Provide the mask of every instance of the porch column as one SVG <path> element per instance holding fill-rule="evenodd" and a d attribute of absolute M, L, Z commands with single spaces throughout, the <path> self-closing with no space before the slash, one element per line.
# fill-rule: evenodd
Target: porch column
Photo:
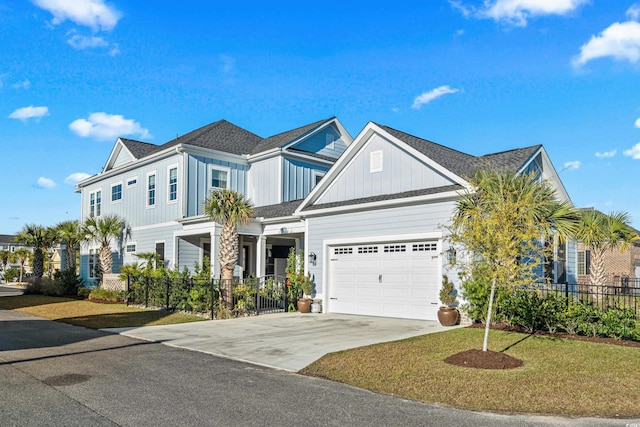
<path fill-rule="evenodd" d="M 256 246 L 256 275 L 259 277 L 264 277 L 266 272 L 266 236 L 261 235 L 257 237 Z"/>

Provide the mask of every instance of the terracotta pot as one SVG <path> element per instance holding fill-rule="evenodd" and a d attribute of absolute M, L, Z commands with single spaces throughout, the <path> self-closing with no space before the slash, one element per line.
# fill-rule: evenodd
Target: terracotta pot
<path fill-rule="evenodd" d="M 459 313 L 456 307 L 449 307 L 441 306 L 437 314 L 439 322 L 443 326 L 453 326 L 457 324 L 459 317 Z"/>
<path fill-rule="evenodd" d="M 302 313 L 310 313 L 311 303 L 312 303 L 312 299 L 308 298 L 302 298 L 298 299 L 297 307 L 299 312 Z"/>

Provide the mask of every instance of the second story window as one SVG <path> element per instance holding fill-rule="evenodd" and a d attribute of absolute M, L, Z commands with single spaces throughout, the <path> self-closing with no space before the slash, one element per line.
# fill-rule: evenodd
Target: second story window
<path fill-rule="evenodd" d="M 147 188 L 147 206 L 151 207 L 155 206 L 156 200 L 156 175 L 154 174 L 149 174 L 147 180 L 148 181 Z"/>
<path fill-rule="evenodd" d="M 168 198 L 169 202 L 177 200 L 177 187 L 178 189 L 177 180 L 178 180 L 177 175 L 177 167 L 171 167 L 169 170 L 169 175 Z"/>
<path fill-rule="evenodd" d="M 122 199 L 122 183 L 114 185 L 111 188 L 111 200 L 112 202 L 121 201 Z"/>
<path fill-rule="evenodd" d="M 97 217 L 101 215 L 101 191 L 97 191 L 90 193 L 89 212 L 89 216 L 92 217 Z"/>
<path fill-rule="evenodd" d="M 229 170 L 227 169 L 212 167 L 210 171 L 211 173 L 211 177 L 210 186 L 211 190 L 224 189 L 229 188 Z"/>

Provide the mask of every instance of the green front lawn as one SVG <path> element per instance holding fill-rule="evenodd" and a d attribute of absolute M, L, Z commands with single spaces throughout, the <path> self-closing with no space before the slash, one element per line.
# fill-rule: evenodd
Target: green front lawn
<path fill-rule="evenodd" d="M 103 304 L 84 300 L 36 295 L 23 295 L 21 296 L 9 296 L 0 298 L 0 309 L 8 309 L 48 319 L 85 327 L 94 329 L 162 325 L 206 320 L 201 317 L 179 313 L 172 313 L 161 310 L 153 310 L 141 308 L 129 307 L 124 304 Z"/>
<path fill-rule="evenodd" d="M 481 329 L 462 328 L 390 343 L 386 343 L 330 354 L 301 371 L 302 374 L 338 381 L 374 391 L 416 400 L 475 410 L 515 413 L 534 413 L 573 416 L 620 417 L 640 417 L 640 348 L 636 348 L 491 330 L 489 350 L 504 351 L 509 355 L 524 361 L 523 367 L 509 370 L 488 370 L 459 367 L 446 364 L 443 360 L 449 356 L 465 350 L 481 348 L 483 333 Z"/>

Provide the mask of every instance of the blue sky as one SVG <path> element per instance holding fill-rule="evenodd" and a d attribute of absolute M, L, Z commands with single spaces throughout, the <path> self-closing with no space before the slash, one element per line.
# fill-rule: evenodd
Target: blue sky
<path fill-rule="evenodd" d="M 222 117 L 263 137 L 336 115 L 354 136 L 371 120 L 476 155 L 543 143 L 576 207 L 594 206 L 603 211 L 627 211 L 640 229 L 640 199 L 637 188 L 640 175 L 640 3 L 614 0 L 443 0 L 391 2 L 297 1 L 253 2 L 158 1 L 96 0 L 4 0 L 0 5 L 0 234 L 12 234 L 28 223 L 47 225 L 80 217 L 80 199 L 73 187 L 78 178 L 100 172 L 118 136 L 160 144 Z"/>

